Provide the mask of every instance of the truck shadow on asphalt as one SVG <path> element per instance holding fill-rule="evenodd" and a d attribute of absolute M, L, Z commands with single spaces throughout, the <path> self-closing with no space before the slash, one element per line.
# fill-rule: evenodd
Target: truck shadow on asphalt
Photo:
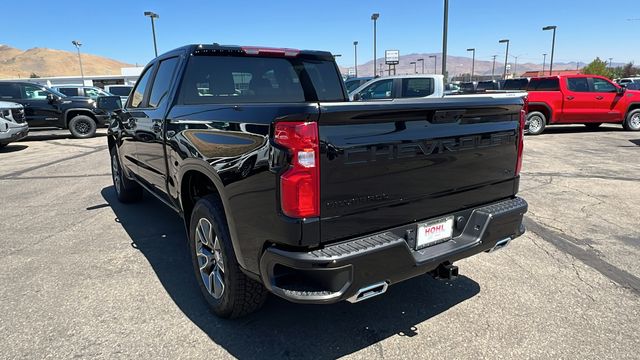
<path fill-rule="evenodd" d="M 30 129 L 29 135 L 20 141 L 41 141 L 56 140 L 69 139 L 76 140 L 68 130 L 61 130 L 57 129 L 53 130 L 49 129 Z M 106 131 L 99 128 L 94 137 L 107 137 Z M 80 138 L 79 141 L 83 141 Z"/>
<path fill-rule="evenodd" d="M 271 295 L 261 310 L 244 318 L 233 320 L 222 320 L 210 313 L 196 283 L 182 221 L 173 211 L 147 193 L 142 203 L 126 205 L 119 203 L 113 186 L 102 189 L 101 194 L 117 216 L 116 220 L 130 236 L 132 246 L 143 253 L 153 268 L 164 288 L 184 314 L 216 343 L 235 357 L 242 359 L 265 358 L 337 358 L 371 346 L 378 355 L 382 356 L 383 348 L 377 343 L 391 336 L 410 337 L 422 335 L 426 341 L 428 336 L 437 336 L 437 333 L 421 334 L 416 326 L 476 295 L 480 290 L 479 284 L 463 275 L 453 282 L 441 282 L 426 276 L 418 277 L 390 287 L 386 294 L 357 304 L 342 303 L 321 306 L 293 304 Z"/>
<path fill-rule="evenodd" d="M 591 129 L 584 126 L 555 126 L 549 126 L 545 128 L 543 133 L 539 136 L 543 136 L 546 134 L 552 134 L 575 133 L 599 133 L 616 132 L 620 132 L 625 131 L 621 125 L 612 126 L 608 126 L 604 125 L 594 129 Z"/>
<path fill-rule="evenodd" d="M 25 149 L 29 147 L 26 145 L 19 144 L 13 143 L 11 143 L 2 148 L 0 148 L 0 154 L 5 153 L 10 153 L 20 151 Z"/>

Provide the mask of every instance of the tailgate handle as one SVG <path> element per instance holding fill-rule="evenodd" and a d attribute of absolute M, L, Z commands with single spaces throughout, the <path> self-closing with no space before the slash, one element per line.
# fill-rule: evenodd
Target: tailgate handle
<path fill-rule="evenodd" d="M 462 109 L 460 110 L 439 110 L 434 113 L 431 123 L 437 124 L 440 123 L 451 123 L 458 122 L 463 119 L 466 112 L 466 110 Z"/>

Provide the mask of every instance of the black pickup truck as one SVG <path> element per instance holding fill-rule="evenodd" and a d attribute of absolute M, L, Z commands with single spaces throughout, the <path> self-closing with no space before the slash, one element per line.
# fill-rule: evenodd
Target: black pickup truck
<path fill-rule="evenodd" d="M 345 300 L 356 302 L 384 293 L 389 285 L 427 273 L 439 278 L 454 279 L 458 270 L 453 261 L 502 247 L 525 231 L 521 221 L 528 204 L 517 196 L 522 158 L 525 99 L 517 97 L 408 100 L 350 103 L 333 56 L 329 52 L 213 45 L 183 46 L 160 56 L 147 65 L 126 104 L 110 125 L 108 138 L 114 185 L 120 202 L 139 201 L 145 188 L 184 218 L 196 277 L 205 298 L 219 317 L 238 317 L 260 308 L 268 291 L 293 302 L 323 304 Z"/>

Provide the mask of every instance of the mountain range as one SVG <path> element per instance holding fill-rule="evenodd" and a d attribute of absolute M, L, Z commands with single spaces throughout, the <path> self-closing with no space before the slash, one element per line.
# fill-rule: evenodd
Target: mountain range
<path fill-rule="evenodd" d="M 80 75 L 80 70 L 77 52 L 42 48 L 34 48 L 26 50 L 22 50 L 5 45 L 0 45 L 0 78 L 27 78 L 32 74 L 39 76 L 59 76 Z M 116 60 L 89 54 L 81 53 L 84 75 L 117 75 L 121 74 L 121 68 L 126 67 L 132 67 L 133 65 Z"/>

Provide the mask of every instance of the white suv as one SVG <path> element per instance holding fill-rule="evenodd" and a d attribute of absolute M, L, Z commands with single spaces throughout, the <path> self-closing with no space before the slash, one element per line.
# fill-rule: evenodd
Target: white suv
<path fill-rule="evenodd" d="M 25 117 L 23 106 L 19 104 L 11 102 L 0 101 L 0 148 L 2 148 L 11 142 L 17 141 L 27 136 L 29 129 Z"/>

